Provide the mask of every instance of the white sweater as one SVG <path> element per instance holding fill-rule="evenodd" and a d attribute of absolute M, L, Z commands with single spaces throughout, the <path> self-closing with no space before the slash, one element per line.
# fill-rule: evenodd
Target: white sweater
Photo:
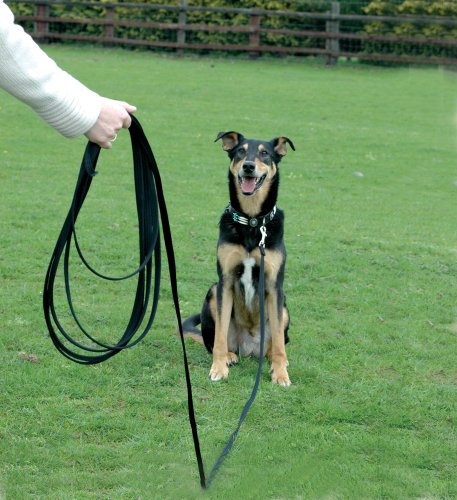
<path fill-rule="evenodd" d="M 46 55 L 23 29 L 14 23 L 14 17 L 10 9 L 0 0 L 0 87 L 30 106 L 37 114 L 64 136 L 69 137 L 75 137 L 84 134 L 95 124 L 101 109 L 101 97 L 90 90 L 70 75 L 58 67 L 55 62 Z"/>

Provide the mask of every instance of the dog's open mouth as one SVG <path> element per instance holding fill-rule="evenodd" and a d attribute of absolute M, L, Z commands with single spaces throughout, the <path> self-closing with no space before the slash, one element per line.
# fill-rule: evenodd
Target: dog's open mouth
<path fill-rule="evenodd" d="M 240 187 L 243 194 L 248 195 L 252 195 L 256 190 L 260 188 L 264 181 L 267 175 L 260 176 L 262 177 L 240 176 L 238 178 Z"/>

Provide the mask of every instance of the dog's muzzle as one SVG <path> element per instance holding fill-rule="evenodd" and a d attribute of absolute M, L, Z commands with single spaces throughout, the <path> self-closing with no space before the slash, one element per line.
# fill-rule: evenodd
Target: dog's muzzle
<path fill-rule="evenodd" d="M 243 165 L 243 171 L 244 175 L 249 176 L 253 176 L 253 172 L 255 171 L 255 166 L 256 168 L 255 162 L 251 161 L 245 161 Z"/>
<path fill-rule="evenodd" d="M 256 175 L 255 170 L 256 166 L 254 162 L 250 161 L 246 161 L 243 165 L 242 170 L 238 177 L 240 188 L 243 194 L 248 196 L 254 194 L 256 190 L 260 188 L 262 184 L 266 177 L 266 175 L 260 176 Z"/>

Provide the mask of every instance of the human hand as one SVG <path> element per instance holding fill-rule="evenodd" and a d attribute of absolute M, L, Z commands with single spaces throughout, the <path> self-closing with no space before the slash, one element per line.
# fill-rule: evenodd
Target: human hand
<path fill-rule="evenodd" d="M 100 114 L 95 124 L 84 134 L 88 139 L 103 148 L 110 149 L 119 131 L 123 128 L 129 128 L 131 124 L 131 118 L 129 114 L 136 112 L 136 107 L 125 102 L 113 100 L 106 98 L 102 98 L 102 104 Z"/>

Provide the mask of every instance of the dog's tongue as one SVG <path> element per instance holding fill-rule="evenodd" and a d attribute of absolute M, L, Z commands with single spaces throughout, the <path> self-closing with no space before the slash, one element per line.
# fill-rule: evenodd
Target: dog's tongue
<path fill-rule="evenodd" d="M 255 178 L 248 177 L 244 177 L 241 182 L 241 188 L 243 193 L 251 194 L 254 192 L 256 185 Z"/>

